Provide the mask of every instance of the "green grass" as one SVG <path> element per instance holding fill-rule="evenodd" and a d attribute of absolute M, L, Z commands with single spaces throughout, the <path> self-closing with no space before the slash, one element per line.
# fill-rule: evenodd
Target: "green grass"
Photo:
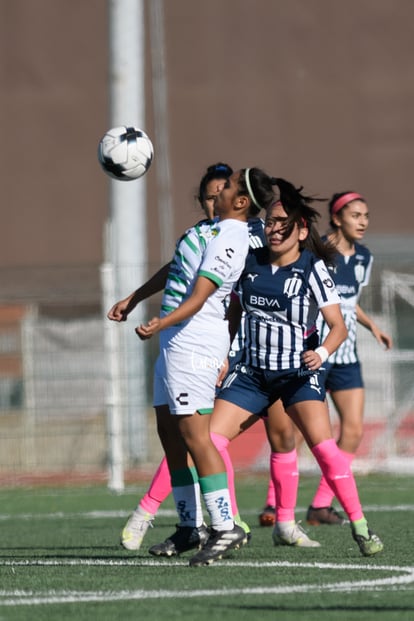
<path fill-rule="evenodd" d="M 126 552 L 119 545 L 119 535 L 128 515 L 144 491 L 144 487 L 130 487 L 121 495 L 112 494 L 105 487 L 0 489 L 0 620 L 51 619 L 59 621 L 68 619 L 109 621 L 128 619 L 209 621 L 228 620 L 329 621 L 401 621 L 414 618 L 414 478 L 372 475 L 357 477 L 361 498 L 371 527 L 380 534 L 385 544 L 384 552 L 374 558 L 363 558 L 351 537 L 349 527 L 307 527 L 308 532 L 322 543 L 322 548 L 298 549 L 272 546 L 270 529 L 257 526 L 257 515 L 264 502 L 267 481 L 263 476 L 238 480 L 238 498 L 242 516 L 252 525 L 252 543 L 211 567 L 190 569 L 187 564 L 190 553 L 174 560 L 157 559 L 146 554 L 149 546 L 164 539 L 174 531 L 175 519 L 171 498 L 164 504 L 139 553 Z M 301 476 L 297 518 L 304 521 L 305 511 L 317 483 L 316 477 Z"/>

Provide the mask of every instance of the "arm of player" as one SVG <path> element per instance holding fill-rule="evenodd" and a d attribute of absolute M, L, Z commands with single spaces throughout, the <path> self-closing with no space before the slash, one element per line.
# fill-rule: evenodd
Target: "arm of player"
<path fill-rule="evenodd" d="M 216 290 L 217 286 L 213 281 L 203 276 L 199 276 L 196 281 L 194 288 L 190 296 L 172 312 L 162 318 L 155 317 L 149 321 L 146 325 L 142 324 L 135 329 L 138 336 L 143 340 L 151 338 L 155 334 L 162 330 L 177 324 L 188 319 L 196 314 L 203 306 L 208 297 Z"/>
<path fill-rule="evenodd" d="M 305 351 L 302 356 L 302 360 L 308 369 L 315 371 L 320 367 L 330 354 L 334 352 L 339 346 L 346 339 L 348 334 L 341 311 L 340 304 L 333 304 L 321 308 L 320 311 L 330 330 L 326 338 L 320 346 L 322 350 L 326 355 L 321 357 L 317 350 L 320 349 Z"/>
<path fill-rule="evenodd" d="M 165 265 L 157 272 L 143 285 L 124 299 L 114 304 L 107 314 L 108 319 L 119 322 L 126 321 L 129 314 L 139 303 L 164 289 L 170 268 L 170 263 Z"/>
<path fill-rule="evenodd" d="M 385 346 L 385 349 L 390 349 L 393 345 L 391 336 L 383 332 L 367 314 L 363 311 L 361 307 L 357 304 L 356 308 L 357 318 L 358 323 L 359 323 L 372 332 L 373 335 L 379 344 Z"/>

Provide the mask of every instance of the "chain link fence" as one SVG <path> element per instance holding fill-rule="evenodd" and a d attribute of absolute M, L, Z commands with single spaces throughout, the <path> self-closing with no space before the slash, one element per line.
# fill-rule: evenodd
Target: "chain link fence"
<path fill-rule="evenodd" d="M 105 334 L 109 323 L 102 308 L 99 268 L 83 268 L 35 270 L 1 270 L 0 277 L 3 294 L 0 300 L 0 480 L 12 482 L 26 476 L 107 476 L 113 457 L 111 446 L 113 426 L 109 424 L 110 406 L 109 390 L 111 361 Z M 373 315 L 381 327 L 392 334 L 395 346 L 392 351 L 383 352 L 370 333 L 363 329 L 359 330 L 359 348 L 366 386 L 365 436 L 356 461 L 363 469 L 398 470 L 411 468 L 414 458 L 414 334 L 411 329 L 414 310 L 414 267 L 409 254 L 398 258 L 377 253 L 370 285 L 364 292 L 360 303 L 365 310 Z M 151 402 L 153 364 L 157 354 L 157 339 L 142 343 L 134 334 L 134 318 L 132 314 L 128 323 L 112 324 L 132 356 L 144 353 L 144 378 L 128 377 L 128 369 L 122 363 L 119 369 L 121 383 L 127 381 L 146 395 L 139 394 L 142 411 L 131 417 L 127 398 L 120 398 L 119 405 L 122 467 L 126 473 L 138 469 L 153 470 L 162 454 L 157 436 Z M 236 455 L 235 468 L 268 469 L 267 446 L 256 452 L 262 457 L 253 463 L 241 454 Z M 148 317 L 158 313 L 160 296 L 155 296 L 145 309 Z M 139 444 L 144 448 L 137 454 L 133 444 Z M 336 416 L 332 407 L 332 422 L 336 425 Z M 134 389 L 125 391 L 131 400 Z"/>

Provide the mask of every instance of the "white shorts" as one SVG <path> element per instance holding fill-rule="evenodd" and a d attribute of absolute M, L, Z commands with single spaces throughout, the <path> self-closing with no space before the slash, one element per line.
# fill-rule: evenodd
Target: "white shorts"
<path fill-rule="evenodd" d="M 205 331 L 195 330 L 195 325 L 191 323 L 178 331 L 165 331 L 160 334 L 160 353 L 155 365 L 154 378 L 154 393 L 153 401 L 154 407 L 168 404 L 171 414 L 180 415 L 192 414 L 197 411 L 203 414 L 211 413 L 213 409 L 216 389 L 216 382 L 219 369 L 226 357 L 229 349 L 229 342 L 228 325 L 226 321 L 215 321 L 213 325 L 213 333 Z"/>

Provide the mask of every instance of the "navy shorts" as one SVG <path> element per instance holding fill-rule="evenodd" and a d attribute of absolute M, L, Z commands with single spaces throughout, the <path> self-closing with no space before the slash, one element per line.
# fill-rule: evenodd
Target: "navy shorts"
<path fill-rule="evenodd" d="M 321 383 L 325 383 L 325 389 L 328 391 L 333 392 L 341 390 L 346 390 L 364 387 L 360 362 L 345 364 L 332 364 L 325 362 L 322 369 L 320 369 L 320 379 Z"/>
<path fill-rule="evenodd" d="M 258 416 L 263 416 L 271 405 L 280 398 L 285 408 L 302 401 L 324 401 L 326 395 L 324 386 L 319 381 L 319 372 L 310 372 L 305 369 L 300 369 L 284 371 L 271 371 L 247 366 L 242 363 L 236 366 L 233 371 L 228 374 L 216 397 L 230 402 Z"/>

